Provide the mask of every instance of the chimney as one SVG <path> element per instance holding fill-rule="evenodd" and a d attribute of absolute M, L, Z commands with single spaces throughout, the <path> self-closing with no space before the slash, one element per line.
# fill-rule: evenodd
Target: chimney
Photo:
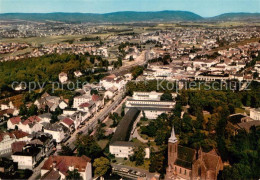
<path fill-rule="evenodd" d="M 58 170 L 56 168 L 57 162 L 55 161 L 53 161 L 52 166 L 55 171 Z"/>

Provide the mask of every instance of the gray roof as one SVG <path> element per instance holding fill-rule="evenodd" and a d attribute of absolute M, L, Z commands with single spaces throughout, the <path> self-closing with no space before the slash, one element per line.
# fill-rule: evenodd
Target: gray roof
<path fill-rule="evenodd" d="M 114 142 L 113 142 L 109 145 L 114 146 L 125 146 L 132 147 L 136 144 L 134 142 L 124 141 L 116 141 Z"/>
<path fill-rule="evenodd" d="M 130 108 L 118 125 L 114 134 L 111 140 L 111 144 L 112 143 L 116 141 L 128 141 L 129 139 L 130 134 L 132 127 L 133 124 L 137 117 L 140 112 L 137 108 Z"/>

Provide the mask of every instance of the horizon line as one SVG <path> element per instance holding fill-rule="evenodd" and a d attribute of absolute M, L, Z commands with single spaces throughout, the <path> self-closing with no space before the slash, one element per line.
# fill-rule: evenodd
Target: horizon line
<path fill-rule="evenodd" d="M 240 13 L 249 14 L 260 14 L 260 12 L 227 12 L 219 14 L 218 15 L 205 17 L 191 11 L 181 10 L 160 10 L 158 11 L 117 11 L 102 13 L 96 13 L 80 12 L 49 12 L 12 12 L 0 13 L 0 15 L 9 14 L 50 14 L 59 13 L 76 14 L 92 14 L 101 15 L 114 13 L 127 12 L 145 13 L 152 12 L 163 12 L 168 11 L 183 12 L 187 12 L 192 13 L 204 18 L 216 17 L 225 14 L 236 14 Z"/>

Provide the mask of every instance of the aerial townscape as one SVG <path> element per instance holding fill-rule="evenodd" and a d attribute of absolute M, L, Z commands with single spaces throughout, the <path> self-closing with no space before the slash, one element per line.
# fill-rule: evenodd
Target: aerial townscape
<path fill-rule="evenodd" d="M 16 6 L 14 11 L 3 10 L 9 6 L 6 0 L 0 0 L 4 8 L 0 10 L 0 179 L 85 180 L 121 179 L 140 180 L 209 180 L 260 179 L 260 13 L 224 13 L 206 18 L 189 11 L 124 11 L 109 13 L 66 13 L 66 9 L 61 13 L 29 13 L 34 11 L 30 10 L 22 11 Z M 59 0 L 54 2 L 46 0 L 50 3 L 66 3 Z"/>

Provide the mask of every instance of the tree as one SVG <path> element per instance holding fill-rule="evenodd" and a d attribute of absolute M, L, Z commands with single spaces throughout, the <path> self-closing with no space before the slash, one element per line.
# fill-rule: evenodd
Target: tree
<path fill-rule="evenodd" d="M 77 152 L 78 156 L 86 155 L 88 157 L 96 158 L 102 155 L 102 150 L 93 137 L 94 136 L 84 135 L 79 135 L 76 140 Z"/>
<path fill-rule="evenodd" d="M 167 166 L 165 162 L 166 161 L 165 157 L 166 157 L 165 151 L 160 151 L 162 152 L 152 152 L 151 155 L 149 168 L 149 172 L 159 172 L 160 174 L 164 174 L 165 172 L 166 166 Z"/>
<path fill-rule="evenodd" d="M 133 67 L 131 70 L 131 71 L 133 78 L 134 79 L 135 79 L 140 75 L 143 73 L 144 68 L 141 66 L 136 66 L 138 67 Z"/>
<path fill-rule="evenodd" d="M 94 169 L 95 175 L 100 176 L 101 176 L 101 177 L 105 175 L 111 167 L 110 165 L 110 161 L 106 158 L 105 157 L 102 157 L 95 159 L 93 165 L 95 169 L 95 171 Z"/>
<path fill-rule="evenodd" d="M 29 107 L 28 112 L 29 117 L 30 116 L 37 115 L 38 111 L 38 107 L 34 104 L 33 104 Z"/>
<path fill-rule="evenodd" d="M 129 61 L 134 61 L 134 59 L 132 55 L 131 55 L 129 59 Z"/>
<path fill-rule="evenodd" d="M 118 61 L 118 66 L 122 66 L 122 58 L 120 57 L 118 57 L 117 63 Z"/>
<path fill-rule="evenodd" d="M 67 180 L 78 180 L 83 178 L 81 177 L 80 174 L 77 169 L 72 170 L 74 171 L 68 171 L 68 175 L 66 177 Z"/>
<path fill-rule="evenodd" d="M 145 153 L 144 147 L 140 146 L 134 149 L 134 153 L 131 158 L 133 162 L 134 161 L 136 162 L 134 163 L 138 166 L 142 165 L 144 163 Z"/>
<path fill-rule="evenodd" d="M 26 105 L 24 104 L 23 103 L 20 107 L 19 111 L 19 115 L 23 115 L 21 116 L 26 115 L 27 115 L 27 110 L 28 112 Z"/>
<path fill-rule="evenodd" d="M 96 134 L 97 141 L 98 140 L 100 140 L 105 138 L 105 134 L 104 136 L 105 132 L 105 130 L 103 128 L 101 124 L 100 124 L 97 129 Z"/>
<path fill-rule="evenodd" d="M 162 93 L 161 100 L 162 101 L 173 101 L 173 98 L 171 93 L 164 93 L 163 95 Z"/>
<path fill-rule="evenodd" d="M 58 154 L 62 156 L 71 156 L 75 153 L 73 153 L 72 148 L 71 150 L 68 146 L 62 145 L 61 150 Z"/>

